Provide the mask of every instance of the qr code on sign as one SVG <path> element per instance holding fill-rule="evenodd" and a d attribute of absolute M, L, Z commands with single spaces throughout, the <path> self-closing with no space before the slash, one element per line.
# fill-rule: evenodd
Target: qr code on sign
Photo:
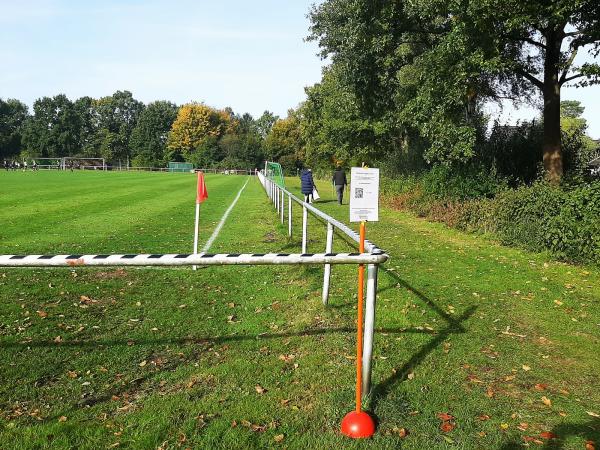
<path fill-rule="evenodd" d="M 355 198 L 363 198 L 363 188 L 355 188 Z"/>

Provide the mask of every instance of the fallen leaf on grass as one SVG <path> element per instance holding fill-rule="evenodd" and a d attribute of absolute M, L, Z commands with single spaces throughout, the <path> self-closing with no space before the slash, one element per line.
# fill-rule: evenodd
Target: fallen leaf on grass
<path fill-rule="evenodd" d="M 284 434 L 279 434 L 274 437 L 274 441 L 277 442 L 281 442 L 283 441 L 285 437 Z"/>
<path fill-rule="evenodd" d="M 522 370 L 525 371 L 530 371 L 531 369 L 531 367 L 527 365 L 522 365 Z"/>
<path fill-rule="evenodd" d="M 70 378 L 77 378 L 78 375 L 77 372 L 73 371 L 67 371 L 67 376 Z"/>
<path fill-rule="evenodd" d="M 46 318 L 48 315 L 48 313 L 44 311 L 38 310 L 40 311 L 37 311 L 38 316 L 42 318 Z"/>
<path fill-rule="evenodd" d="M 509 424 L 507 423 L 503 423 L 499 425 L 502 430 L 507 430 L 509 428 Z"/>
<path fill-rule="evenodd" d="M 65 422 L 67 421 L 67 417 L 65 416 L 61 416 L 58 418 L 58 422 Z"/>
<path fill-rule="evenodd" d="M 545 396 L 542 396 L 541 401 L 547 406 L 551 406 L 552 404 L 551 400 Z"/>
<path fill-rule="evenodd" d="M 596 418 L 600 418 L 600 414 L 590 411 L 586 411 L 587 414 L 591 416 Z"/>
<path fill-rule="evenodd" d="M 516 427 L 521 431 L 524 431 L 528 429 L 529 428 L 529 424 L 524 422 L 522 423 L 518 423 L 520 424 Z"/>
<path fill-rule="evenodd" d="M 400 438 L 404 438 L 410 433 L 405 428 L 401 428 L 395 427 L 391 431 L 398 434 Z"/>
<path fill-rule="evenodd" d="M 441 431 L 445 432 L 446 433 L 451 431 L 455 428 L 455 424 L 452 423 L 447 421 L 444 421 L 440 426 Z"/>
<path fill-rule="evenodd" d="M 445 421 L 449 421 L 454 419 L 455 418 L 451 415 L 446 413 L 438 413 L 437 416 L 440 420 Z"/>
<path fill-rule="evenodd" d="M 478 416 L 478 419 L 481 421 L 486 421 L 490 419 L 491 418 L 490 416 L 486 414 L 481 414 L 483 415 Z"/>
<path fill-rule="evenodd" d="M 490 387 L 488 387 L 486 391 L 486 396 L 489 398 L 493 398 L 495 394 L 492 388 Z"/>
<path fill-rule="evenodd" d="M 54 338 L 54 343 L 61 343 L 63 340 L 61 336 L 58 336 Z"/>
<path fill-rule="evenodd" d="M 263 394 L 267 392 L 267 390 L 261 386 L 256 384 L 255 389 L 258 394 Z"/>
<path fill-rule="evenodd" d="M 415 377 L 415 376 L 414 372 L 409 372 L 407 375 L 407 379 L 409 380 L 413 380 Z"/>
<path fill-rule="evenodd" d="M 540 391 L 544 391 L 549 386 L 546 384 L 535 384 L 534 389 Z"/>
<path fill-rule="evenodd" d="M 589 440 L 585 442 L 585 449 L 588 450 L 595 450 L 595 443 L 596 442 Z"/>
<path fill-rule="evenodd" d="M 147 361 L 145 360 L 139 363 L 139 367 L 143 367 L 147 365 Z"/>
<path fill-rule="evenodd" d="M 558 438 L 556 437 L 558 436 L 551 432 L 546 431 L 540 433 L 540 437 L 542 437 L 543 439 L 547 439 L 549 440 Z"/>
<path fill-rule="evenodd" d="M 543 445 L 544 442 L 540 440 L 535 437 L 531 436 L 523 436 L 523 440 L 527 443 L 532 442 L 539 445 Z"/>

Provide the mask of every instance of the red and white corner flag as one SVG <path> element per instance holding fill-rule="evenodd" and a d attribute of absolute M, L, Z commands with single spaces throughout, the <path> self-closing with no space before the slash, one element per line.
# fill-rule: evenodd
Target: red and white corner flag
<path fill-rule="evenodd" d="M 198 204 L 204 202 L 208 197 L 208 193 L 207 191 L 203 172 L 197 172 L 197 192 L 196 203 Z"/>
<path fill-rule="evenodd" d="M 195 220 L 194 239 L 194 254 L 198 254 L 198 244 L 199 224 L 199 220 L 200 204 L 205 201 L 208 197 L 208 193 L 207 191 L 203 172 L 197 172 L 197 185 L 196 208 Z M 193 266 L 193 270 L 197 270 L 197 266 Z"/>

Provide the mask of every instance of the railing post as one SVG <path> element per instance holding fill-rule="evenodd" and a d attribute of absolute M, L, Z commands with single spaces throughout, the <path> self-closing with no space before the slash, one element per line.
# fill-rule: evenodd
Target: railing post
<path fill-rule="evenodd" d="M 330 280 L 331 268 L 331 264 L 325 264 L 324 269 L 324 275 L 322 296 L 322 300 L 325 307 L 328 303 L 329 292 Z M 334 228 L 332 224 L 328 222 L 327 225 L 327 236 L 325 253 L 331 253 L 332 251 Z"/>
<path fill-rule="evenodd" d="M 307 229 L 308 213 L 307 209 L 305 205 L 303 205 L 303 215 L 302 236 L 302 252 L 303 254 L 307 253 Z"/>
<path fill-rule="evenodd" d="M 370 390 L 371 384 L 372 360 L 375 316 L 378 264 L 367 264 L 367 281 L 364 330 L 363 351 L 362 358 L 363 362 L 362 373 L 362 390 L 363 396 L 367 396 Z"/>
<path fill-rule="evenodd" d="M 275 184 L 275 195 L 274 200 L 276 211 L 279 212 L 279 189 L 278 185 Z"/>
<path fill-rule="evenodd" d="M 288 235 L 291 239 L 292 235 L 292 202 L 291 195 L 288 195 Z"/>
<path fill-rule="evenodd" d="M 281 196 L 280 215 L 281 223 L 284 224 L 285 220 L 284 216 L 285 210 L 285 201 L 284 194 L 285 196 L 283 189 L 281 189 Z"/>

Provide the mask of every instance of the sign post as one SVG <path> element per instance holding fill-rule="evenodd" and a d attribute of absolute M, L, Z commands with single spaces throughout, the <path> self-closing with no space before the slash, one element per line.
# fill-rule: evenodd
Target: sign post
<path fill-rule="evenodd" d="M 358 271 L 357 320 L 356 365 L 356 385 L 355 410 L 347 414 L 342 421 L 341 430 L 344 435 L 353 438 L 369 438 L 375 433 L 375 424 L 370 415 L 362 410 L 363 358 L 363 321 L 364 265 L 360 264 Z M 351 172 L 350 199 L 350 222 L 360 222 L 360 229 L 359 252 L 364 253 L 365 245 L 366 221 L 378 221 L 379 170 L 375 169 L 352 167 Z M 369 311 L 368 317 L 374 322 L 374 311 Z M 373 322 L 365 325 L 371 330 L 373 329 Z M 374 307 L 374 302 L 368 302 L 370 304 Z M 369 340 L 372 346 L 372 339 Z"/>
<path fill-rule="evenodd" d="M 200 204 L 208 198 L 208 194 L 206 188 L 203 172 L 197 172 L 197 193 L 196 202 L 195 217 L 194 240 L 193 253 L 196 254 L 198 253 L 199 223 Z M 197 270 L 197 266 L 193 265 L 193 270 Z"/>

